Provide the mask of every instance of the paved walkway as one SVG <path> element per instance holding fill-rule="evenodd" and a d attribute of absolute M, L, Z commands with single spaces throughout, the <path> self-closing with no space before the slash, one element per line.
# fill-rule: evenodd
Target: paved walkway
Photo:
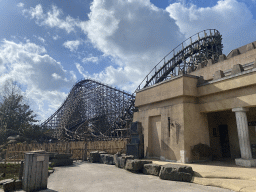
<path fill-rule="evenodd" d="M 184 164 L 191 166 L 195 172 L 195 176 L 193 179 L 193 183 L 209 186 L 214 186 L 229 189 L 236 191 L 243 192 L 256 192 L 256 168 L 245 168 L 237 166 L 236 166 L 234 162 L 222 162 L 212 161 L 214 162 L 209 162 L 197 164 Z M 171 162 L 159 161 L 152 161 L 155 163 L 161 165 L 166 164 Z"/>
<path fill-rule="evenodd" d="M 63 192 L 110 192 L 128 192 L 132 191 L 137 192 L 156 192 L 154 191 L 163 192 L 169 191 L 178 192 L 231 192 L 230 190 L 213 187 L 209 187 L 201 185 L 190 183 L 170 181 L 166 180 L 162 180 L 158 177 L 149 175 L 131 173 L 123 169 L 118 168 L 112 165 L 98 164 L 93 164 L 85 162 L 67 167 L 57 167 L 54 173 L 49 176 L 48 183 L 48 189 L 41 192 L 56 192 L 54 191 Z"/>
<path fill-rule="evenodd" d="M 120 169 L 114 166 L 102 164 L 93 164 L 86 162 L 77 162 L 72 166 L 55 168 L 55 172 L 48 177 L 48 189 L 41 192 L 71 192 L 81 191 L 88 192 L 109 191 L 113 192 L 118 191 L 118 192 L 135 191 L 141 192 L 145 191 L 149 192 L 152 191 L 181 191 L 188 192 L 193 191 L 198 192 L 202 191 L 217 192 L 232 192 L 230 190 L 242 192 L 256 192 L 256 168 L 245 168 L 236 166 L 233 162 L 218 162 L 211 162 L 196 164 L 184 164 L 191 166 L 195 172 L 195 176 L 193 179 L 193 183 L 189 183 L 169 181 L 159 179 L 159 177 L 148 175 L 131 173 L 123 169 Z M 153 160 L 153 163 L 163 165 L 171 162 Z M 208 186 L 214 186 L 212 187 L 206 187 Z M 0 192 L 4 190 L 0 190 Z"/>

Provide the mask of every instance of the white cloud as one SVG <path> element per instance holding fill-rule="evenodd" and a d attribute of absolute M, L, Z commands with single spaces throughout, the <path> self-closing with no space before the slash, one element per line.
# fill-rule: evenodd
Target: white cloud
<path fill-rule="evenodd" d="M 61 79 L 61 76 L 55 73 L 53 73 L 52 76 L 54 79 Z"/>
<path fill-rule="evenodd" d="M 75 63 L 77 69 L 80 74 L 85 78 L 92 78 L 87 71 L 85 71 L 83 67 L 78 63 Z"/>
<path fill-rule="evenodd" d="M 56 40 L 60 38 L 60 36 L 56 35 L 52 37 L 54 41 L 55 40 Z"/>
<path fill-rule="evenodd" d="M 71 52 L 73 52 L 77 50 L 79 45 L 81 44 L 79 40 L 74 40 L 76 41 L 66 41 L 63 45 L 64 47 L 70 49 Z"/>
<path fill-rule="evenodd" d="M 99 59 L 98 57 L 91 56 L 86 58 L 85 58 L 81 61 L 84 63 L 90 62 L 94 63 L 98 63 Z"/>
<path fill-rule="evenodd" d="M 21 3 L 21 2 L 16 5 L 19 7 L 24 7 L 24 3 Z"/>
<path fill-rule="evenodd" d="M 88 21 L 81 21 L 68 16 L 64 19 L 61 18 L 62 11 L 55 6 L 52 6 L 52 10 L 44 14 L 40 4 L 35 7 L 24 11 L 24 14 L 29 13 L 30 17 L 36 20 L 37 24 L 46 26 L 59 28 L 65 30 L 69 33 L 75 30 L 76 27 L 81 28 L 95 48 L 99 49 L 107 57 L 111 58 L 116 67 L 110 66 L 103 71 L 93 76 L 105 82 L 106 79 L 110 80 L 110 76 L 113 70 L 118 74 L 114 77 L 121 77 L 110 81 L 119 86 L 124 86 L 126 80 L 129 85 L 133 82 L 134 89 L 157 62 L 161 59 L 174 47 L 185 38 L 179 31 L 178 27 L 165 10 L 159 9 L 152 4 L 147 0 L 138 0 L 120 1 L 110 0 L 106 1 L 100 0 L 94 0 L 91 6 L 91 10 Z M 64 46 L 74 52 L 79 45 L 78 41 L 64 42 Z M 82 62 L 97 62 L 97 58 L 89 57 L 82 60 Z M 124 78 L 121 82 L 119 78 Z"/>
<path fill-rule="evenodd" d="M 37 4 L 35 8 L 31 7 L 30 9 L 25 9 L 23 10 L 23 14 L 26 15 L 28 14 L 31 18 L 32 19 L 36 19 L 36 23 L 41 26 L 47 26 L 52 28 L 56 27 L 64 30 L 68 33 L 75 31 L 75 27 L 77 26 L 78 20 L 68 16 L 64 19 L 61 18 L 62 13 L 63 15 L 62 11 L 55 6 L 53 5 L 51 10 L 46 13 L 44 13 L 41 4 Z"/>
<path fill-rule="evenodd" d="M 31 7 L 28 11 L 28 9 L 24 9 L 23 12 L 23 14 L 29 14 L 31 17 L 31 19 L 35 19 L 34 18 L 38 21 L 39 21 L 45 17 L 43 13 L 43 10 L 41 4 L 37 4 L 35 8 Z"/>
<path fill-rule="evenodd" d="M 123 88 L 132 92 L 145 76 L 168 52 L 181 43 L 184 39 L 202 30 L 209 28 L 217 28 L 223 36 L 224 53 L 255 40 L 255 22 L 252 17 L 251 13 L 244 3 L 233 0 L 219 0 L 215 6 L 203 8 L 191 4 L 187 5 L 182 1 L 177 1 L 169 5 L 166 10 L 160 9 L 151 4 L 149 0 L 132 0 L 126 1 L 106 0 L 94 0 L 91 5 L 88 22 L 75 19 L 70 16 L 62 17 L 63 12 L 54 5 L 48 13 L 44 13 L 40 4 L 23 12 L 29 13 L 30 17 L 35 19 L 38 24 L 65 30 L 69 33 L 76 30 L 78 26 L 86 35 L 95 48 L 102 52 L 104 56 L 112 59 L 113 65 L 107 67 L 98 73 L 90 75 L 83 70 L 80 64 L 76 66 L 80 73 L 92 77 L 96 78 L 101 81 Z M 76 41 L 70 41 L 62 44 L 72 51 L 76 51 L 80 43 Z M 96 58 L 90 56 L 83 59 L 82 62 L 100 62 Z"/>
<path fill-rule="evenodd" d="M 38 38 L 43 44 L 45 41 L 45 39 L 41 37 L 38 37 Z"/>
<path fill-rule="evenodd" d="M 159 9 L 151 4 L 149 0 L 140 0 L 120 1 L 110 0 L 106 1 L 100 0 L 94 0 L 91 6 L 91 11 L 89 15 L 89 20 L 84 22 L 80 22 L 80 26 L 85 33 L 96 48 L 103 52 L 106 56 L 110 56 L 118 66 L 114 67 L 110 66 L 100 73 L 92 76 L 103 81 L 109 83 L 122 87 L 129 87 L 132 92 L 135 88 L 149 71 L 173 48 L 181 42 L 184 38 L 180 32 L 178 27 L 173 19 L 170 19 L 169 14 L 165 10 Z"/>
<path fill-rule="evenodd" d="M 215 6 L 211 7 L 202 8 L 195 5 L 191 4 L 187 6 L 182 3 L 174 3 L 169 5 L 166 9 L 169 13 L 171 18 L 175 19 L 176 23 L 179 27 L 182 33 L 189 37 L 194 34 L 205 29 L 209 29 L 214 28 L 220 31 L 223 36 L 224 52 L 226 54 L 233 49 L 243 45 L 251 42 L 255 40 L 256 31 L 254 26 L 255 22 L 253 18 L 252 14 L 243 2 L 239 2 L 236 0 L 219 0 Z"/>
<path fill-rule="evenodd" d="M 40 114 L 49 115 L 57 109 L 55 107 L 61 104 L 60 102 L 64 99 L 66 94 L 60 91 L 60 89 L 65 88 L 69 88 L 73 85 L 76 80 L 76 77 L 73 72 L 68 72 L 64 70 L 61 64 L 46 54 L 46 49 L 43 47 L 30 42 L 22 43 L 17 43 L 10 41 L 5 40 L 0 43 L 0 68 L 4 69 L 0 71 L 0 84 L 2 85 L 8 79 L 13 79 L 26 86 L 27 88 L 25 93 L 29 99 L 34 100 L 36 112 L 38 110 Z M 44 114 L 44 110 L 48 107 L 43 105 L 48 102 L 50 107 L 51 113 Z M 58 99 L 61 97 L 63 99 Z"/>

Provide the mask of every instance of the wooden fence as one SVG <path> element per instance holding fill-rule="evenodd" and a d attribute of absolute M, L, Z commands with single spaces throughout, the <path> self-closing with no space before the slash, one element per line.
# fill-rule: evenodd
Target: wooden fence
<path fill-rule="evenodd" d="M 20 143 L 16 144 L 9 144 L 6 151 L 6 160 L 9 161 L 19 161 L 24 159 L 24 155 L 26 152 L 40 150 L 45 150 L 46 152 L 61 153 L 71 153 L 74 160 L 85 160 L 91 151 L 105 151 L 110 154 L 115 154 L 116 152 L 120 152 L 125 153 L 127 141 L 127 139 L 118 139 L 120 140 L 100 141 L 86 141 L 68 142 L 48 143 L 38 144 L 40 143 L 24 144 Z"/>

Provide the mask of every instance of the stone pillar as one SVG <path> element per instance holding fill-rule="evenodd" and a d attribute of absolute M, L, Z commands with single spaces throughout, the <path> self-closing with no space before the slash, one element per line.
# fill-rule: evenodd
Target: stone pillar
<path fill-rule="evenodd" d="M 245 108 L 235 108 L 231 110 L 234 112 L 235 112 L 236 118 L 237 127 L 238 133 L 239 142 L 241 155 L 241 159 L 237 159 L 235 160 L 237 165 L 248 167 L 256 166 L 256 160 L 253 160 L 252 158 L 252 154 L 250 144 L 249 136 L 248 123 L 246 113 L 249 109 Z"/>

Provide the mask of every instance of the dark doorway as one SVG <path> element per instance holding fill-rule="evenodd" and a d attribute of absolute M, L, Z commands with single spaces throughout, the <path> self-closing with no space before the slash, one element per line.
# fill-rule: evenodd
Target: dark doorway
<path fill-rule="evenodd" d="M 221 147 L 222 157 L 225 158 L 229 158 L 231 157 L 230 150 L 229 140 L 228 131 L 228 126 L 226 125 L 219 125 L 218 129 L 219 127 L 220 141 Z"/>

